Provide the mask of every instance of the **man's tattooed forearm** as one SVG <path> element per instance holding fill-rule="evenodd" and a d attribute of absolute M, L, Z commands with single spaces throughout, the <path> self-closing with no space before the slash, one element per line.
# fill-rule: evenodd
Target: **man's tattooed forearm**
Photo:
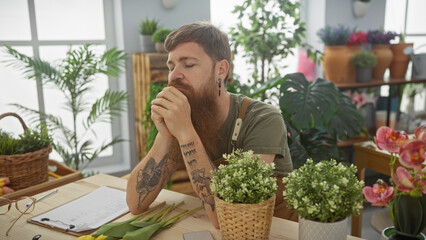
<path fill-rule="evenodd" d="M 179 146 L 182 148 L 193 147 L 194 146 L 194 142 L 193 141 L 192 142 L 185 144 Z"/>
<path fill-rule="evenodd" d="M 191 172 L 191 176 L 193 181 L 193 183 L 196 187 L 195 191 L 196 190 L 200 199 L 203 201 L 203 206 L 205 202 L 206 203 L 209 204 L 213 212 L 214 210 L 215 212 L 215 205 L 214 196 L 210 188 L 211 177 L 206 176 L 204 167 L 201 169 L 197 169 Z"/>
<path fill-rule="evenodd" d="M 197 163 L 197 160 L 195 159 L 191 159 L 193 160 L 188 161 L 189 166 L 192 167 Z"/>
<path fill-rule="evenodd" d="M 163 174 L 171 175 L 172 169 L 168 166 L 166 164 L 168 158 L 168 154 L 166 154 L 157 165 L 155 159 L 151 157 L 147 162 L 144 168 L 138 171 L 137 179 L 136 190 L 139 194 L 138 209 L 151 192 L 157 189 Z M 168 180 L 168 181 L 169 176 L 164 176 Z"/>
<path fill-rule="evenodd" d="M 184 151 L 184 156 L 189 156 L 196 153 L 196 150 L 195 149 L 191 149 L 187 151 Z"/>

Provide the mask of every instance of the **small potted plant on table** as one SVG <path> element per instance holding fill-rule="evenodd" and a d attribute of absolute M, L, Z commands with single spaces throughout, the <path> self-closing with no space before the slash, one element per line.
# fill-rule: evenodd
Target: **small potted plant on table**
<path fill-rule="evenodd" d="M 355 65 L 356 69 L 356 82 L 370 82 L 372 79 L 372 71 L 373 67 L 377 64 L 377 58 L 373 53 L 366 51 L 361 51 L 353 56 L 351 60 L 352 64 Z"/>
<path fill-rule="evenodd" d="M 274 169 L 274 163 L 268 164 L 264 162 L 259 163 L 260 156 L 254 156 L 252 151 L 243 152 L 242 150 L 238 150 L 233 154 L 223 155 L 229 165 L 220 165 L 212 179 L 211 188 L 215 195 L 215 201 L 219 224 L 222 235 L 222 239 L 226 240 L 245 239 L 269 239 L 269 235 L 275 203 L 275 193 L 277 189 L 276 179 L 272 177 Z"/>
<path fill-rule="evenodd" d="M 354 215 L 358 215 L 362 207 L 363 196 L 362 193 L 363 181 L 359 181 L 356 176 L 356 168 L 354 165 L 346 166 L 333 160 L 316 163 L 311 159 L 308 159 L 306 164 L 290 173 L 288 177 L 283 178 L 283 183 L 287 185 L 283 194 L 290 207 L 296 209 L 299 215 L 299 239 L 302 240 L 322 239 L 327 240 L 337 240 L 346 239 L 347 233 L 347 217 Z"/>

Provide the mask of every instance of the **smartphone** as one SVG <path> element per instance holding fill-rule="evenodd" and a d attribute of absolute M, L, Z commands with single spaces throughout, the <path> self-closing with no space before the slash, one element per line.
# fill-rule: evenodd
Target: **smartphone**
<path fill-rule="evenodd" d="M 193 232 L 185 233 L 183 235 L 184 240 L 214 240 L 213 236 L 212 235 L 209 231 L 206 230 L 204 231 Z"/>

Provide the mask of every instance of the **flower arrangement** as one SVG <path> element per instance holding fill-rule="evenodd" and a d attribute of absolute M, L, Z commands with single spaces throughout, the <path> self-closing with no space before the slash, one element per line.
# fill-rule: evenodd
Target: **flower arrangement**
<path fill-rule="evenodd" d="M 382 30 L 371 30 L 373 31 L 368 31 L 367 34 L 366 39 L 367 37 L 367 42 L 373 44 L 390 44 L 390 41 L 394 39 L 396 37 L 400 35 L 392 31 L 385 32 Z"/>
<path fill-rule="evenodd" d="M 367 43 L 367 33 L 362 31 L 358 31 L 360 32 L 351 32 L 350 35 L 349 39 L 346 45 L 348 46 L 361 45 L 365 43 Z"/>
<path fill-rule="evenodd" d="M 264 162 L 259 163 L 260 155 L 254 156 L 251 150 L 244 152 L 240 149 L 238 149 L 232 154 L 224 154 L 224 157 L 228 163 L 228 165 L 220 165 L 218 169 L 215 173 L 212 179 L 211 188 L 217 197 L 229 203 L 242 203 L 249 204 L 260 203 L 272 197 L 275 193 L 277 189 L 276 179 L 272 176 L 274 172 L 275 163 L 268 164 Z"/>
<path fill-rule="evenodd" d="M 305 165 L 289 174 L 288 177 L 283 178 L 283 183 L 287 184 L 283 194 L 289 206 L 297 210 L 300 217 L 306 219 L 319 222 L 336 222 L 344 219 L 351 215 L 358 215 L 362 207 L 363 198 L 362 191 L 365 182 L 357 180 L 356 173 L 356 168 L 354 165 L 346 166 L 333 160 L 316 163 L 311 159 L 308 159 Z"/>
<path fill-rule="evenodd" d="M 390 161 L 391 179 L 391 187 L 380 178 L 372 187 L 368 186 L 363 189 L 365 197 L 374 206 L 388 206 L 390 209 L 395 228 L 397 234 L 414 237 L 426 226 L 426 220 L 424 217 L 426 210 L 426 168 L 424 168 L 425 163 L 426 141 L 426 125 L 417 128 L 412 139 L 409 139 L 408 135 L 401 131 L 395 131 L 387 127 L 382 127 L 378 129 L 374 139 L 377 146 L 380 150 L 388 151 L 391 155 Z M 397 160 L 401 164 L 394 173 L 394 167 Z"/>
<path fill-rule="evenodd" d="M 348 91 L 344 92 L 351 98 L 353 104 L 355 104 L 357 109 L 359 109 L 366 105 L 371 103 L 375 104 L 376 100 L 377 102 L 377 97 L 374 92 L 371 92 L 359 90 L 354 90 L 352 91 Z"/>
<path fill-rule="evenodd" d="M 377 63 L 377 59 L 376 55 L 371 52 L 367 51 L 361 51 L 353 56 L 351 59 L 351 63 L 356 66 L 362 68 L 373 68 Z"/>
<path fill-rule="evenodd" d="M 317 36 L 322 40 L 325 45 L 329 46 L 346 45 L 350 37 L 350 32 L 349 28 L 342 25 L 339 25 L 335 27 L 332 27 L 328 25 L 326 27 L 322 28 L 317 32 Z"/>

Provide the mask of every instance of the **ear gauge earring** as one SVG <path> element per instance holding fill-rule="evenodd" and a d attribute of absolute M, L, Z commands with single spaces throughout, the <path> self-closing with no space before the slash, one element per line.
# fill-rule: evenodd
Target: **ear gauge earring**
<path fill-rule="evenodd" d="M 221 80 L 223 79 L 219 78 L 218 77 L 219 91 L 219 95 L 220 97 L 221 89 Z"/>

